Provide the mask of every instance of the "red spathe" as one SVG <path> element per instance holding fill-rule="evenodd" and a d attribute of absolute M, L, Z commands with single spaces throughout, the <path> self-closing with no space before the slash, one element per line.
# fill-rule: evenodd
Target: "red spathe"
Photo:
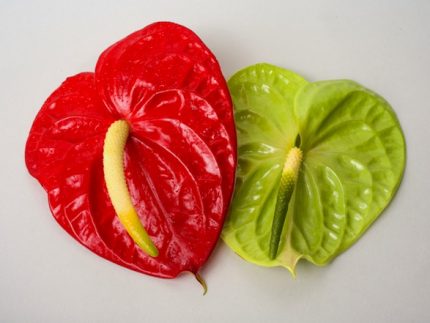
<path fill-rule="evenodd" d="M 167 22 L 158 22 L 134 33 L 108 48 L 99 58 L 95 73 L 82 73 L 68 78 L 45 102 L 34 121 L 26 146 L 26 163 L 30 173 L 37 179 L 48 193 L 51 210 L 58 223 L 73 237 L 96 254 L 130 269 L 160 277 L 173 278 L 183 271 L 197 272 L 207 259 L 218 240 L 233 189 L 236 161 L 236 140 L 231 99 L 219 66 L 213 54 L 193 32 L 182 26 Z M 117 218 L 108 195 L 103 175 L 103 144 L 106 132 L 111 123 L 119 119 L 126 119 L 132 128 L 125 150 L 125 174 L 133 203 L 145 228 L 159 251 L 159 256 L 154 258 L 147 255 L 134 243 Z"/>

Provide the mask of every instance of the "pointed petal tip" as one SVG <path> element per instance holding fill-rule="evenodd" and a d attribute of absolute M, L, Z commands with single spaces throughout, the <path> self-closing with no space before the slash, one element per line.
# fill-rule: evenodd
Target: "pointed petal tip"
<path fill-rule="evenodd" d="M 194 276 L 201 286 L 202 286 L 203 290 L 203 296 L 206 295 L 206 294 L 208 290 L 207 285 L 203 277 L 197 272 L 192 274 L 194 275 Z"/>
<path fill-rule="evenodd" d="M 285 257 L 283 260 L 282 264 L 290 273 L 293 279 L 295 279 L 297 278 L 296 267 L 299 260 L 304 256 L 299 254 L 294 253 L 288 257 Z"/>
<path fill-rule="evenodd" d="M 297 278 L 296 268 L 295 266 L 293 267 L 286 266 L 285 268 L 289 271 L 291 275 L 294 280 Z"/>

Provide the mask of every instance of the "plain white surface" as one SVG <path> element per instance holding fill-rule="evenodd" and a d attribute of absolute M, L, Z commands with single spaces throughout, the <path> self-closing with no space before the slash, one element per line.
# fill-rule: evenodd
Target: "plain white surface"
<path fill-rule="evenodd" d="M 430 216 L 429 212 L 430 166 L 430 1 L 256 1 L 144 1 L 58 1 L 32 2 L 0 0 L 0 146 L 0 322 L 313 322 L 430 322 Z M 93 255 L 64 233 L 50 215 L 44 191 L 27 173 L 24 163 L 24 144 L 33 119 L 45 99 L 67 76 L 93 69 L 98 56 L 108 45 L 157 19 L 176 21 L 193 29 L 216 54 L 227 78 L 236 70 L 254 63 L 264 61 L 295 70 L 310 80 L 345 78 L 353 79 L 381 94 L 392 104 L 402 124 L 408 145 L 408 161 L 404 181 L 393 203 L 357 244 L 327 267 L 321 268 L 305 263 L 298 265 L 298 278 L 294 281 L 286 270 L 261 268 L 245 262 L 220 243 L 202 272 L 209 286 L 209 293 L 202 298 L 201 288 L 189 274 L 174 280 L 156 279 L 121 268 Z"/>

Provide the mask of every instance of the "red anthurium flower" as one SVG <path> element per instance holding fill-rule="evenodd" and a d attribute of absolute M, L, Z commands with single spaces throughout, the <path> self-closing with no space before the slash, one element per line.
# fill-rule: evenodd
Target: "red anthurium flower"
<path fill-rule="evenodd" d="M 207 259 L 218 239 L 232 192 L 236 162 L 236 141 L 231 101 L 226 84 L 215 57 L 197 36 L 187 28 L 173 23 L 161 22 L 150 25 L 130 35 L 105 50 L 98 60 L 95 73 L 86 72 L 68 78 L 45 102 L 33 123 L 26 147 L 26 163 L 29 171 L 41 184 L 47 192 L 52 213 L 60 225 L 79 242 L 95 253 L 118 264 L 137 271 L 160 277 L 171 278 L 183 271 L 197 272 Z M 120 119 L 128 130 L 123 155 L 123 176 L 138 220 L 156 249 L 152 256 L 132 239 L 133 230 L 126 230 L 127 223 L 118 216 L 121 212 L 115 204 L 114 191 L 117 185 L 106 185 L 110 169 L 106 159 L 107 132 Z M 129 222 L 129 226 L 133 229 L 136 223 Z"/>

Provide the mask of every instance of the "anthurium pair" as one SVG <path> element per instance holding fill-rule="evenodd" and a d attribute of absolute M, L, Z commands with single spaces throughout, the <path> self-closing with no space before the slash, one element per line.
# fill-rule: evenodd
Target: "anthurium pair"
<path fill-rule="evenodd" d="M 230 247 L 245 259 L 264 266 L 282 265 L 293 271 L 298 260 L 303 257 L 317 264 L 324 264 L 351 245 L 376 218 L 389 202 L 399 184 L 405 163 L 405 144 L 399 124 L 391 108 L 382 98 L 352 81 L 336 81 L 309 83 L 297 74 L 266 64 L 252 66 L 234 75 L 227 86 L 215 57 L 191 30 L 173 23 L 163 22 L 150 25 L 132 34 L 105 50 L 97 62 L 95 73 L 82 73 L 69 78 L 47 99 L 34 121 L 26 146 L 26 163 L 29 171 L 47 191 L 51 210 L 56 220 L 72 237 L 97 254 L 124 267 L 159 277 L 171 278 L 186 270 L 196 274 L 209 256 L 220 235 L 233 191 L 236 167 L 236 134 L 230 92 L 234 101 L 239 153 L 235 193 L 223 234 L 224 239 Z"/>

